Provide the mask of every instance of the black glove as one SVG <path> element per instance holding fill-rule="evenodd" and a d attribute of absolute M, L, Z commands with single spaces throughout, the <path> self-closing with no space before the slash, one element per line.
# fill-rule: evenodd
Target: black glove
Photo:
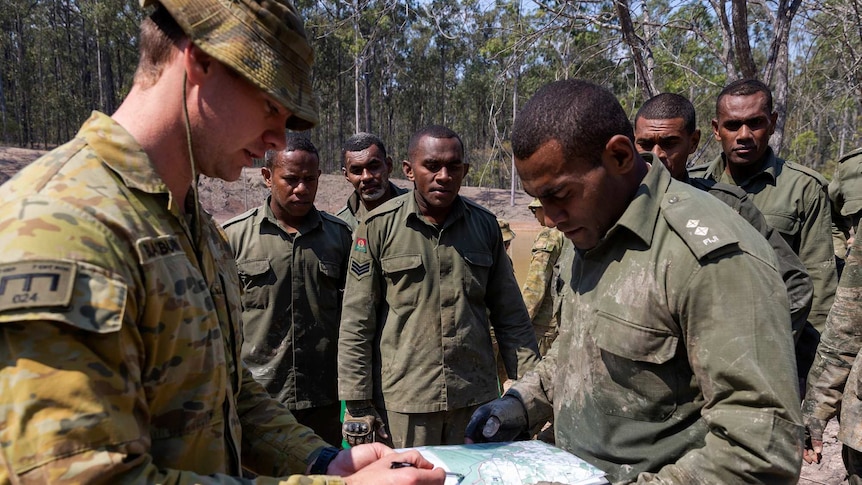
<path fill-rule="evenodd" d="M 351 447 L 376 441 L 379 436 L 381 442 L 389 444 L 389 436 L 385 428 L 384 423 L 380 415 L 370 401 L 347 401 L 342 430 L 342 434 L 344 439 Z"/>
<path fill-rule="evenodd" d="M 512 441 L 521 435 L 525 437 L 528 430 L 527 412 L 521 400 L 511 395 L 504 396 L 481 406 L 473 413 L 465 431 L 465 436 L 477 443 L 484 442 L 495 442 Z"/>

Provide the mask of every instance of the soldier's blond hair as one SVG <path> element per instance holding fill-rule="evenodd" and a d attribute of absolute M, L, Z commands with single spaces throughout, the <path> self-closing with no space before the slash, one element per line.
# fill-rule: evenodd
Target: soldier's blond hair
<path fill-rule="evenodd" d="M 160 77 L 164 68 L 173 54 L 178 43 L 186 37 L 183 31 L 166 9 L 159 4 L 150 16 L 143 20 L 140 27 L 140 59 L 134 77 L 134 83 L 144 88 L 152 87 Z"/>

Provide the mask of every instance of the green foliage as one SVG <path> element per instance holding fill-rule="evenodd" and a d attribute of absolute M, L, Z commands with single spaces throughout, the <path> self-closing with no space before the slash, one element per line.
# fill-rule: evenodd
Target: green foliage
<path fill-rule="evenodd" d="M 643 102 L 642 79 L 636 78 L 631 47 L 623 43 L 614 0 L 555 0 L 540 3 L 499 0 L 405 0 L 297 0 L 315 51 L 314 84 L 320 103 L 320 125 L 310 133 L 320 151 L 323 171 L 338 171 L 341 143 L 356 131 L 371 131 L 381 136 L 396 163 L 406 157 L 407 140 L 416 129 L 431 123 L 447 124 L 463 137 L 472 167 L 467 183 L 508 188 L 512 178 L 509 139 L 514 112 L 541 86 L 553 80 L 578 77 L 599 83 L 614 91 L 631 117 Z M 0 135 L 5 143 L 30 146 L 60 143 L 71 137 L 92 109 L 113 112 L 130 88 L 137 59 L 137 26 L 143 14 L 136 3 L 119 0 L 6 0 L 0 3 Z M 862 145 L 859 68 L 862 58 L 858 11 L 850 0 L 812 0 L 791 33 L 790 91 L 787 104 L 785 156 L 821 169 L 841 153 Z M 694 102 L 703 136 L 697 162 L 705 162 L 719 153 L 710 128 L 716 94 L 729 78 L 721 53 L 723 31 L 710 3 L 697 0 L 628 2 L 636 35 L 649 47 L 653 80 L 658 90 L 680 93 Z M 754 61 L 762 66 L 773 35 L 774 3 L 748 3 L 749 33 Z"/>

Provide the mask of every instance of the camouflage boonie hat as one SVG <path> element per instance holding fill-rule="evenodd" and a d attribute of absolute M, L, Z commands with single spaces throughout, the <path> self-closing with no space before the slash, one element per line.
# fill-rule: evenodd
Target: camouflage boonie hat
<path fill-rule="evenodd" d="M 308 42 L 301 18 L 291 0 L 139 0 L 143 8 L 161 3 L 194 44 L 235 71 L 267 93 L 293 113 L 286 123 L 286 127 L 298 131 L 309 129 L 318 123 L 318 107 L 312 91 L 311 70 L 314 54 Z"/>
<path fill-rule="evenodd" d="M 528 208 L 533 209 L 542 207 L 541 203 L 538 198 L 534 198 L 528 205 Z"/>
<path fill-rule="evenodd" d="M 502 235 L 503 242 L 507 242 L 513 240 L 516 236 L 510 227 L 510 225 L 507 220 L 498 219 L 499 228 L 500 228 Z"/>

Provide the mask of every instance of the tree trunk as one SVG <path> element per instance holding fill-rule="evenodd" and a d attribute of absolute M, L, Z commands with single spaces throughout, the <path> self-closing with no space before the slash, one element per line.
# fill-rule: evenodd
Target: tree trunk
<path fill-rule="evenodd" d="M 636 34 L 632 20 L 629 2 L 628 0 L 617 0 L 615 4 L 621 27 L 624 42 L 629 46 L 631 53 L 637 76 L 638 83 L 640 84 L 645 99 L 649 99 L 658 94 L 658 90 L 655 85 L 653 70 L 654 62 L 653 55 L 650 47 L 647 42 Z"/>

